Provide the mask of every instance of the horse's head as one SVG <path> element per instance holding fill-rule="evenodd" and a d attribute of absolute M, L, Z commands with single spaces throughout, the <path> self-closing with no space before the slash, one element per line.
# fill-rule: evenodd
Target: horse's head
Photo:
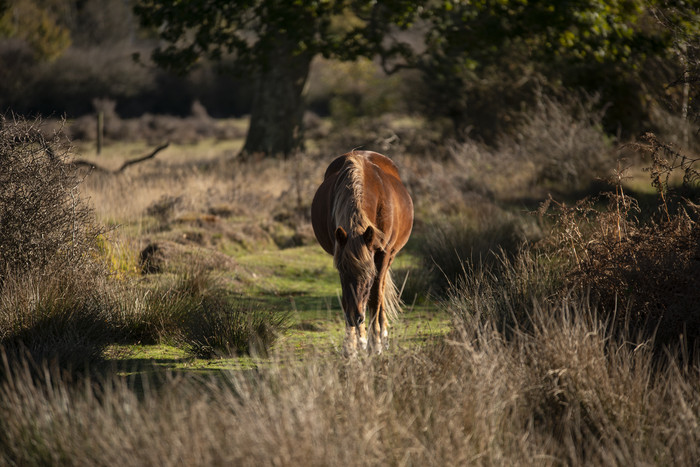
<path fill-rule="evenodd" d="M 370 225 L 362 232 L 352 232 L 348 233 L 339 225 L 335 232 L 336 245 L 335 250 L 335 263 L 339 272 L 342 289 L 342 305 L 345 313 L 347 324 L 351 326 L 358 326 L 364 322 L 366 308 L 372 285 L 377 274 L 377 270 L 374 260 L 375 252 L 380 248 L 379 241 L 380 232 Z"/>

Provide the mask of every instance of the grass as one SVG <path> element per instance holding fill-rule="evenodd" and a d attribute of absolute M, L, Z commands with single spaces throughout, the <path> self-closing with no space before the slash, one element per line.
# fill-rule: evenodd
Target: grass
<path fill-rule="evenodd" d="M 252 279 L 249 290 L 254 294 L 264 293 L 274 295 L 281 295 L 305 297 L 312 295 L 324 297 L 336 295 L 337 273 L 333 267 L 332 258 L 317 245 L 311 245 L 296 248 L 280 249 L 268 249 L 240 254 L 235 256 L 237 263 L 248 270 Z"/>
<path fill-rule="evenodd" d="M 610 271 L 620 273 L 618 256 L 595 253 L 600 244 L 617 253 L 649 252 L 649 259 L 660 258 L 672 245 L 681 260 L 691 258 L 685 242 L 670 244 L 664 230 L 642 251 L 636 242 L 648 232 L 629 221 L 626 241 L 607 243 L 620 215 L 605 209 L 585 218 L 593 226 L 585 230 L 562 208 L 561 223 L 539 221 L 537 235 L 528 235 L 532 224 L 505 206 L 516 204 L 507 185 L 486 189 L 489 178 L 459 170 L 485 161 L 471 147 L 445 161 L 400 155 L 418 212 L 412 241 L 394 264 L 398 284 L 409 270 L 404 314 L 390 329 L 390 348 L 380 356 L 343 357 L 341 349 L 345 324 L 338 300 L 340 285 L 330 257 L 314 241 L 306 212 L 328 159 L 309 155 L 291 160 L 223 164 L 227 151 L 203 142 L 204 156 L 144 163 L 123 176 L 89 178 L 85 185 L 100 222 L 122 225 L 101 240 L 95 253 L 109 260 L 110 272 L 98 281 L 104 288 L 89 290 L 79 280 L 68 283 L 87 295 L 75 295 L 61 283 L 36 294 L 19 277 L 2 291 L 2 318 L 28 326 L 50 355 L 53 339 L 92 330 L 97 316 L 110 326 L 97 328 L 88 350 L 103 357 L 80 374 L 48 357 L 36 365 L 0 350 L 0 464 L 19 465 L 81 464 L 90 465 L 229 465 L 459 465 L 468 464 L 529 465 L 693 465 L 700 456 L 700 392 L 697 360 L 668 345 L 661 353 L 655 339 L 622 327 L 594 295 L 573 287 L 570 273 L 584 270 L 605 289 Z M 459 246 L 466 252 L 504 250 L 490 265 L 457 258 L 446 297 L 428 293 L 427 258 L 445 263 Z M 231 322 L 241 316 L 244 331 L 252 328 L 243 311 L 271 318 L 288 318 L 262 347 L 233 345 Z M 163 268 L 143 275 L 137 262 L 146 245 L 161 245 Z M 564 250 L 527 245 L 537 237 L 574 245 L 579 262 Z M 672 232 L 680 239 L 696 225 L 690 219 Z M 57 320 L 47 328 L 36 327 L 48 309 Z M 63 316 L 77 316 L 67 334 L 60 331 Z M 513 240 L 516 224 L 524 228 L 526 244 Z M 61 343 L 66 350 L 82 351 L 68 340 Z M 500 160 L 517 173 L 515 159 Z M 235 340 L 250 345 L 250 333 Z M 564 227 L 556 238 L 551 227 Z M 527 193 L 527 183 L 514 188 Z M 19 303 L 29 312 L 16 313 Z"/>
<path fill-rule="evenodd" d="M 657 368 L 649 348 L 629 346 L 606 333 L 605 325 L 577 306 L 556 305 L 533 310 L 534 332 L 516 333 L 510 340 L 502 339 L 491 321 L 470 321 L 470 339 L 454 336 L 449 343 L 430 343 L 373 358 L 348 360 L 336 353 L 320 350 L 307 352 L 303 361 L 288 357 L 250 366 L 240 363 L 233 371 L 220 369 L 221 360 L 193 370 L 178 354 L 147 350 L 132 354 L 134 364 L 148 358 L 176 370 L 168 376 L 141 373 L 112 376 L 99 383 L 74 384 L 54 375 L 51 380 L 31 377 L 20 368 L 0 384 L 0 455 L 6 463 L 41 464 L 80 462 L 99 465 L 116 462 L 127 466 L 145 463 L 203 465 L 220 464 L 351 465 L 422 464 L 617 465 L 659 464 L 692 465 L 700 453 L 697 374 L 692 369 L 674 364 Z"/>
<path fill-rule="evenodd" d="M 272 347 L 270 353 L 275 354 L 290 352 L 298 358 L 319 351 L 339 352 L 342 345 L 345 324 L 339 300 L 340 287 L 337 273 L 332 265 L 332 258 L 317 245 L 283 249 L 264 249 L 235 256 L 237 267 L 245 269 L 247 279 L 242 286 L 245 292 L 248 305 L 258 310 L 289 314 L 288 328 Z M 128 345 L 110 346 L 105 353 L 111 362 L 139 360 L 143 371 L 207 371 L 213 369 L 246 369 L 266 364 L 269 360 L 243 355 L 235 357 L 221 357 L 214 360 L 197 358 L 178 348 L 167 344 L 147 345 L 143 353 L 140 346 Z M 431 339 L 446 335 L 450 328 L 450 318 L 436 303 L 430 302 L 417 306 L 407 303 L 399 321 L 391 327 L 391 336 L 396 349 L 414 348 Z M 402 258 L 396 263 L 408 265 L 412 258 Z M 227 273 L 221 272 L 218 277 L 225 282 Z"/>

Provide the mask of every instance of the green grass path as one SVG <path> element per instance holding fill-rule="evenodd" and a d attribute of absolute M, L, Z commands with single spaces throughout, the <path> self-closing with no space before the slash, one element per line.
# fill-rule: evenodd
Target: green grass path
<path fill-rule="evenodd" d="M 332 258 L 315 245 L 280 250 L 272 249 L 235 254 L 234 258 L 239 267 L 246 271 L 243 296 L 255 306 L 290 314 L 290 328 L 277 340 L 271 352 L 279 359 L 303 359 L 308 352 L 340 352 L 344 333 L 344 320 L 340 302 L 340 285 L 337 273 L 332 264 Z M 107 350 L 108 358 L 122 368 L 124 373 L 145 372 L 160 372 L 166 370 L 208 373 L 212 371 L 253 369 L 270 362 L 269 358 L 245 356 L 232 358 L 192 359 L 183 349 L 163 344 L 158 345 L 112 346 Z M 450 329 L 449 316 L 433 302 L 427 301 L 419 305 L 405 304 L 400 319 L 390 327 L 391 352 L 423 344 L 433 338 L 445 335 Z M 412 262 L 412 257 L 405 255 L 397 259 L 397 263 L 404 267 Z"/>

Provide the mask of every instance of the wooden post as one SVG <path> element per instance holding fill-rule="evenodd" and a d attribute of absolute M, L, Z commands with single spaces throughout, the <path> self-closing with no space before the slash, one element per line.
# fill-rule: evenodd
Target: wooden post
<path fill-rule="evenodd" d="M 689 128 L 688 117 L 689 97 L 690 85 L 689 83 L 690 75 L 687 64 L 684 64 L 685 68 L 683 76 L 683 81 L 682 108 L 681 110 L 683 122 L 682 135 L 683 139 L 682 144 L 683 144 L 683 148 L 687 150 L 689 143 Z"/>
<path fill-rule="evenodd" d="M 103 143 L 104 125 L 104 111 L 98 111 L 97 118 L 97 156 L 101 153 Z"/>

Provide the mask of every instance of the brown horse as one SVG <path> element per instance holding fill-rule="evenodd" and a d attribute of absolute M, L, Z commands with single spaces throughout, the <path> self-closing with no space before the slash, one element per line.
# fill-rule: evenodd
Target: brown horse
<path fill-rule="evenodd" d="M 345 351 L 349 354 L 356 353 L 358 344 L 364 349 L 368 347 L 365 326 L 365 308 L 369 311 L 370 348 L 380 354 L 383 345 L 388 343 L 388 321 L 399 312 L 399 298 L 389 270 L 397 253 L 407 242 L 412 229 L 413 219 L 413 202 L 399 176 L 397 168 L 390 159 L 376 152 L 364 151 L 354 151 L 336 158 L 326 170 L 324 180 L 315 195 L 312 204 L 312 222 L 315 236 L 325 251 L 334 256 L 334 263 L 339 272 L 342 290 L 342 304 L 346 319 Z"/>

